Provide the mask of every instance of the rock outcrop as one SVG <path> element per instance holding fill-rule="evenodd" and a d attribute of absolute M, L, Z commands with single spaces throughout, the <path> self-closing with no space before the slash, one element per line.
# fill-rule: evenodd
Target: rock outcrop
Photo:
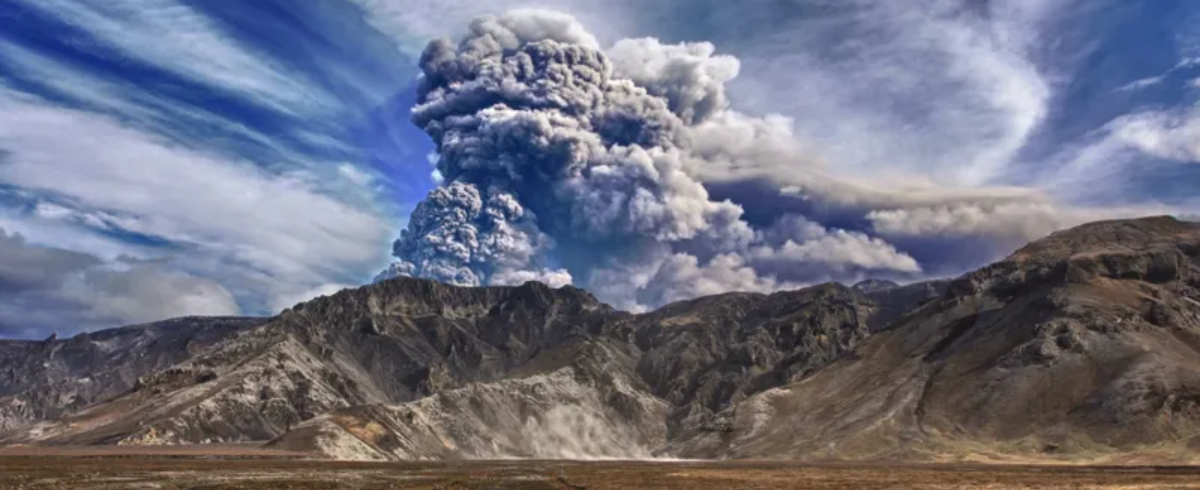
<path fill-rule="evenodd" d="M 512 377 L 492 382 L 476 383 L 396 406 L 370 405 L 347 408 L 313 419 L 271 443 L 274 448 L 318 449 L 321 453 L 344 459 L 390 460 L 531 458 L 536 459 L 648 459 L 667 442 L 666 419 L 669 405 L 651 394 L 632 368 L 637 354 L 626 344 L 603 339 L 586 339 L 540 352 L 529 368 Z"/>

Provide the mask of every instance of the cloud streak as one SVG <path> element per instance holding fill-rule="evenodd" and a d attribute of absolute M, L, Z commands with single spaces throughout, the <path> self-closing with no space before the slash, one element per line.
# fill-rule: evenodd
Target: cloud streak
<path fill-rule="evenodd" d="M 380 215 L 350 205 L 321 191 L 315 176 L 298 171 L 276 175 L 245 161 L 233 161 L 180 147 L 122 125 L 106 117 L 55 106 L 10 94 L 0 94 L 7 110 L 0 114 L 0 146 L 6 150 L 0 165 L 0 180 L 40 194 L 57 207 L 42 207 L 39 218 L 68 218 L 102 232 L 144 235 L 170 244 L 170 249 L 187 251 L 180 264 L 194 271 L 215 272 L 214 268 L 240 267 L 244 273 L 224 278 L 238 282 L 266 304 L 274 294 L 289 294 L 333 281 L 350 281 L 381 260 L 379 245 L 386 242 L 388 232 Z M 59 144 L 68 134 L 72 144 Z"/>
<path fill-rule="evenodd" d="M 1200 163 L 1200 109 L 1177 113 L 1165 112 L 1153 112 L 1138 114 L 1122 118 L 1114 122 L 1111 127 L 1113 137 L 1120 142 L 1145 154 L 1159 158 L 1187 163 Z"/>
<path fill-rule="evenodd" d="M 168 70 L 189 80 L 201 80 L 228 92 L 248 95 L 279 110 L 294 111 L 308 115 L 327 112 L 336 108 L 336 103 L 304 81 L 303 75 L 291 72 L 241 44 L 218 25 L 185 3 L 168 0 L 118 0 L 103 2 L 92 2 L 72 0 L 36 0 L 25 4 L 89 34 L 98 44 L 95 48 L 113 51 L 113 55 L 125 57 Z"/>
<path fill-rule="evenodd" d="M 363 283 L 386 261 L 386 245 L 393 237 L 387 224 L 406 203 L 387 200 L 404 175 L 388 175 L 375 159 L 362 120 L 413 77 L 409 61 L 389 50 L 383 36 L 366 28 L 354 8 L 337 2 L 301 5 L 274 1 L 209 4 L 168 0 L 121 0 L 101 3 L 61 0 L 38 2 L 19 0 L 0 7 L 0 159 L 0 226 L 23 234 L 32 246 L 72 251 L 99 259 L 103 263 L 73 276 L 136 300 L 122 304 L 118 296 L 84 301 L 111 309 L 83 315 L 79 307 L 62 308 L 65 294 L 25 296 L 3 321 L 32 333 L 35 325 L 76 325 L 82 329 L 113 325 L 110 320 L 148 317 L 126 311 L 139 301 L 173 306 L 159 312 L 170 315 L 191 309 L 136 289 L 138 281 L 186 297 L 192 293 L 166 284 L 180 277 L 209 281 L 233 296 L 236 311 L 261 315 L 327 285 Z"/>
<path fill-rule="evenodd" d="M 23 236 L 0 229 L 0 291 L 4 292 L 0 304 L 0 337 L 18 337 L 50 330 L 68 334 L 101 326 L 114 326 L 188 315 L 234 315 L 241 311 L 231 293 L 214 281 L 166 269 L 162 264 L 125 258 L 110 262 L 93 255 L 52 247 L 39 246 L 28 242 Z"/>

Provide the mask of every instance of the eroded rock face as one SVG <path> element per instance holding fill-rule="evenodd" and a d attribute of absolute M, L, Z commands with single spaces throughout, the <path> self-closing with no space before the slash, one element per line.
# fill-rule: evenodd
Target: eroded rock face
<path fill-rule="evenodd" d="M 266 321 L 260 318 L 183 318 L 174 320 L 80 335 L 69 339 L 61 340 L 55 335 L 43 341 L 0 341 L 0 434 L 13 431 L 37 422 L 59 419 L 94 403 L 116 397 L 134 387 L 140 377 L 168 368 L 239 332 Z"/>
<path fill-rule="evenodd" d="M 317 417 L 355 407 L 403 407 L 452 392 L 486 405 L 499 403 L 495 397 L 471 398 L 470 391 L 538 376 L 562 379 L 562 370 L 589 373 L 584 384 L 555 391 L 571 395 L 553 403 L 584 407 L 598 399 L 605 407 L 589 413 L 609 432 L 620 433 L 613 421 L 636 421 L 639 448 L 661 449 L 668 438 L 704 427 L 715 414 L 756 393 L 791 382 L 843 355 L 871 332 L 872 325 L 887 315 L 868 295 L 836 284 L 771 295 L 739 294 L 673 305 L 648 315 L 632 315 L 611 309 L 577 288 L 552 289 L 538 283 L 506 288 L 459 288 L 425 280 L 398 279 L 300 304 L 261 326 L 231 338 L 170 367 L 138 378 L 131 391 L 113 402 L 90 406 L 58 423 L 10 436 L 9 442 L 155 444 L 207 443 L 273 439 Z M 580 345 L 603 346 L 612 355 L 562 359 L 564 349 Z M 418 448 L 373 450 L 388 457 L 422 454 Z M 516 454 L 542 454 L 516 442 L 504 450 Z M 463 457 L 484 457 L 483 449 L 453 453 Z M 550 417 L 537 409 L 520 412 L 523 417 Z"/>
<path fill-rule="evenodd" d="M 459 288 L 425 280 L 399 279 L 314 300 L 291 309 L 258 328 L 223 342 L 166 370 L 142 378 L 135 391 L 110 403 L 90 407 L 57 425 L 14 437 L 9 440 L 69 444 L 115 443 L 138 444 L 207 443 L 271 439 L 316 416 L 352 406 L 400 404 L 477 382 L 494 381 L 525 367 L 542 350 L 600 330 L 604 324 L 627 315 L 598 302 L 590 293 L 574 288 L 553 289 L 538 283 L 502 288 Z"/>
<path fill-rule="evenodd" d="M 870 334 L 870 322 L 878 307 L 864 295 L 850 288 L 831 284 L 803 290 L 766 295 L 736 293 L 675 304 L 636 318 L 617 329 L 627 329 L 642 354 L 637 365 L 638 374 L 653 388 L 653 393 L 673 406 L 670 425 L 674 434 L 702 427 L 717 413 L 756 393 L 794 381 L 823 366 L 852 349 Z"/>
<path fill-rule="evenodd" d="M 1184 455 L 1189 440 L 1200 433 L 1200 407 L 1195 396 L 1200 385 L 1200 311 L 1193 279 L 1200 266 L 1195 250 L 1200 242 L 1200 228 L 1167 218 L 1098 223 L 1056 234 L 1022 249 L 1004 261 L 953 281 L 943 298 L 905 315 L 895 324 L 860 344 L 852 358 L 845 358 L 794 385 L 757 396 L 722 414 L 728 431 L 720 438 L 698 438 L 679 444 L 681 454 L 739 457 L 837 458 L 940 458 L 971 454 L 1016 455 L 1023 457 L 1091 458 L 1155 447 L 1170 455 Z M 779 426 L 794 428 L 787 435 L 762 429 Z"/>
<path fill-rule="evenodd" d="M 649 394 L 648 389 L 629 368 L 636 353 L 628 350 L 628 346 L 606 340 L 594 339 L 574 342 L 539 356 L 538 367 L 522 376 L 445 391 L 417 401 L 396 406 L 373 405 L 347 408 L 311 420 L 272 443 L 273 447 L 307 449 L 317 447 L 321 452 L 343 459 L 391 460 L 438 459 L 647 459 L 666 442 L 667 403 Z"/>
<path fill-rule="evenodd" d="M 131 378 L 128 393 L 10 436 L 8 442 L 59 443 L 167 444 L 266 440 L 288 449 L 310 449 L 343 459 L 565 458 L 639 458 L 657 456 L 704 458 L 913 459 L 1000 455 L 1022 458 L 1089 458 L 1150 447 L 1169 452 L 1187 446 L 1200 430 L 1200 228 L 1165 218 L 1089 224 L 1033 243 L 1000 262 L 951 281 L 901 285 L 877 281 L 846 287 L 832 284 L 768 295 L 735 293 L 673 304 L 641 316 L 615 311 L 578 288 L 552 289 L 537 283 L 501 288 L 460 288 L 418 279 L 398 279 L 303 303 L 256 327 L 237 332 L 174 363 Z"/>

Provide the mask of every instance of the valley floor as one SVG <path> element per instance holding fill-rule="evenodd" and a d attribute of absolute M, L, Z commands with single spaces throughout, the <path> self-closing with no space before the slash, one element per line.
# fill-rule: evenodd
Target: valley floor
<path fill-rule="evenodd" d="M 177 454 L 151 457 L 133 454 L 122 456 L 76 453 L 23 455 L 11 450 L 0 456 L 0 489 L 42 490 L 59 489 L 131 490 L 136 489 L 187 490 L 331 490 L 336 489 L 381 490 L 433 489 L 448 490 L 589 490 L 720 489 L 755 490 L 812 489 L 817 490 L 906 489 L 1200 489 L 1200 467 L 1092 467 L 1070 466 L 895 465 L 807 465 L 772 462 L 550 462 L 520 461 L 374 464 L 328 462 L 254 457 L 249 453 L 224 453 L 237 459 L 207 459 Z"/>

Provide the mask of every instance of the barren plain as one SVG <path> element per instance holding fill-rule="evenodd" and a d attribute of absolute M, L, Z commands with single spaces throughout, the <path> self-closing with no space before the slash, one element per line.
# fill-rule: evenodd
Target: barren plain
<path fill-rule="evenodd" d="M 7 490 L 372 490 L 668 490 L 798 490 L 939 489 L 944 490 L 1073 489 L 1200 489 L 1200 467 L 1110 466 L 1105 467 L 949 464 L 910 465 L 862 464 L 803 464 L 787 462 L 641 462 L 487 461 L 387 463 L 357 463 L 308 460 L 281 453 L 261 453 L 224 447 L 152 454 L 144 450 L 95 452 L 76 450 L 29 452 L 11 448 L 0 455 L 0 489 Z"/>

